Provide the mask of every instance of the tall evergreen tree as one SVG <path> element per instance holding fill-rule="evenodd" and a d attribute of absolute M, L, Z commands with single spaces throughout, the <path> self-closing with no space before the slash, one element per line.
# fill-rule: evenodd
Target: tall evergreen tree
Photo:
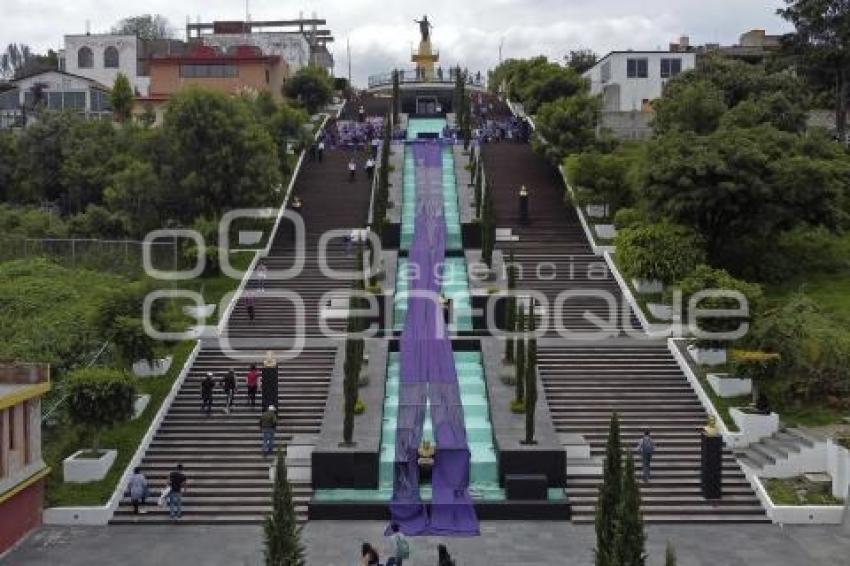
<path fill-rule="evenodd" d="M 272 496 L 272 512 L 266 519 L 264 526 L 265 542 L 265 566 L 302 566 L 306 563 L 304 555 L 304 550 L 300 540 L 301 529 L 297 522 L 291 487 L 288 480 L 284 454 L 278 453 L 276 461 L 274 486 Z"/>
<path fill-rule="evenodd" d="M 506 298 L 505 311 L 505 327 L 509 334 L 513 331 L 515 326 L 516 312 L 516 300 L 512 293 L 515 289 L 516 285 L 516 268 L 514 264 L 514 260 L 513 249 L 511 249 L 508 261 L 507 272 L 507 288 L 510 295 Z M 505 353 L 504 357 L 506 363 L 511 364 L 514 362 L 514 357 L 515 351 L 513 338 L 509 335 L 506 337 Z"/>
<path fill-rule="evenodd" d="M 115 117 L 118 121 L 123 123 L 130 119 L 134 103 L 134 94 L 128 78 L 125 74 L 119 72 L 115 80 L 110 96 L 110 101 Z"/>
<path fill-rule="evenodd" d="M 665 566 L 676 566 L 677 562 L 677 559 L 675 550 L 671 543 L 668 541 L 666 548 L 665 557 Z"/>
<path fill-rule="evenodd" d="M 516 329 L 517 336 L 515 340 L 516 344 L 515 361 L 516 372 L 515 393 L 515 402 L 518 404 L 524 402 L 525 352 L 525 318 L 523 309 L 520 307 L 517 314 Z"/>
<path fill-rule="evenodd" d="M 623 484 L 622 479 L 622 453 L 620 437 L 619 417 L 617 413 L 613 413 L 610 420 L 603 474 L 603 482 L 599 488 L 595 521 L 596 538 L 595 561 L 595 566 L 619 566 L 617 549 L 616 545 L 619 523 L 618 517 Z"/>
<path fill-rule="evenodd" d="M 529 303 L 529 309 L 528 320 L 529 332 L 525 382 L 525 416 L 526 420 L 525 439 L 526 443 L 530 444 L 534 443 L 535 430 L 535 418 L 537 398 L 537 344 L 535 334 L 534 302 L 532 298 Z"/>
<path fill-rule="evenodd" d="M 622 481 L 622 496 L 619 515 L 619 525 L 617 531 L 616 547 L 618 555 L 617 566 L 644 566 L 646 562 L 645 541 L 646 541 L 640 507 L 641 506 L 640 493 L 635 476 L 634 461 L 631 452 L 627 451 L 626 461 Z"/>
<path fill-rule="evenodd" d="M 393 124 L 398 124 L 401 110 L 400 80 L 399 71 L 395 68 L 392 73 L 392 112 Z"/>

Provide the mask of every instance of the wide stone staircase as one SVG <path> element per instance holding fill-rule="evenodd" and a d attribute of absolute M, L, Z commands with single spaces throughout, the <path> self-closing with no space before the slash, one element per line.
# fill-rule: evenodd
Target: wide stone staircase
<path fill-rule="evenodd" d="M 320 300 L 327 291 L 351 289 L 351 282 L 332 279 L 320 271 L 318 243 L 326 230 L 359 228 L 366 222 L 371 186 L 361 169 L 356 182 L 348 182 L 348 152 L 328 149 L 322 162 L 305 163 L 293 190 L 305 203 L 301 214 L 306 226 L 305 267 L 299 274 L 286 280 L 275 280 L 270 270 L 289 268 L 297 258 L 290 224 L 283 222 L 273 237 L 270 254 L 263 260 L 270 272 L 263 292 L 257 291 L 258 281 L 252 276 L 245 289 L 254 294 L 255 320 L 249 320 L 244 295 L 239 299 L 223 331 L 235 349 L 257 352 L 257 360 L 240 359 L 234 362 L 214 341 L 205 344 L 191 367 L 175 399 L 144 456 L 141 466 L 153 489 L 146 514 L 134 515 L 126 498 L 113 516 L 112 523 L 157 523 L 170 521 L 167 509 L 156 507 L 155 501 L 167 481 L 168 473 L 182 462 L 189 484 L 183 499 L 183 523 L 225 524 L 230 523 L 260 523 L 270 509 L 271 484 L 268 471 L 273 461 L 262 456 L 259 425 L 261 407 L 249 408 L 243 379 L 251 362 L 262 366 L 261 351 L 289 346 L 297 335 L 305 338 L 306 347 L 293 359 L 280 361 L 279 410 L 277 445 L 286 455 L 299 518 L 305 520 L 311 489 L 310 451 L 321 428 L 338 342 L 323 336 L 319 324 L 323 306 Z M 235 409 L 224 414 L 224 392 L 218 384 L 214 412 L 208 417 L 200 411 L 200 380 L 210 370 L 218 381 L 230 367 L 236 370 L 238 381 Z M 340 238 L 329 243 L 325 262 L 334 269 L 352 269 L 355 257 Z M 303 299 L 304 310 L 301 316 L 287 296 L 276 296 L 275 291 L 289 292 Z M 343 320 L 327 321 L 337 331 L 345 329 Z"/>
<path fill-rule="evenodd" d="M 559 172 L 526 144 L 503 142 L 482 145 L 487 182 L 492 190 L 498 228 L 511 228 L 514 241 L 502 241 L 497 244 L 506 257 L 513 251 L 515 263 L 519 266 L 518 287 L 544 293 L 549 306 L 540 316 L 546 316 L 548 335 L 555 335 L 558 323 L 568 332 L 618 334 L 625 328 L 641 329 L 639 323 L 623 298 L 620 289 L 602 257 L 594 254 L 573 208 L 564 205 L 564 184 Z M 518 192 L 522 185 L 528 188 L 530 225 L 521 225 Z M 560 307 L 556 304 L 559 294 L 564 299 Z"/>
<path fill-rule="evenodd" d="M 271 483 L 268 475 L 273 459 L 263 457 L 261 450 L 259 419 L 262 410 L 259 398 L 256 407 L 250 408 L 245 387 L 239 382 L 234 407 L 228 415 L 224 410 L 224 393 L 220 386 L 216 388 L 212 414 L 208 416 L 200 411 L 200 382 L 209 371 L 219 380 L 229 368 L 236 369 L 238 379 L 243 379 L 248 367 L 247 361 L 235 362 L 217 349 L 203 349 L 198 355 L 143 459 L 141 467 L 151 486 L 151 496 L 145 514 L 134 515 L 127 499 L 123 501 L 113 517 L 112 523 L 140 522 L 159 523 L 170 521 L 167 508 L 156 507 L 155 503 L 169 475 L 179 462 L 183 464 L 188 484 L 183 500 L 183 523 L 260 523 L 270 508 Z M 319 433 L 335 358 L 335 347 L 310 347 L 292 360 L 281 362 L 278 404 L 280 408 L 276 441 L 284 453 L 293 450 L 292 439 L 298 439 L 303 443 Z M 301 460 L 288 458 L 298 517 L 305 519 L 310 493 L 309 456 Z"/>
<path fill-rule="evenodd" d="M 638 474 L 641 469 L 640 457 L 633 452 L 645 430 L 651 431 L 656 447 L 652 463 L 651 483 L 641 485 L 643 517 L 647 522 L 716 522 L 720 521 L 757 522 L 767 521 L 764 511 L 733 455 L 728 449 L 723 449 L 723 498 L 719 501 L 705 500 L 700 493 L 700 429 L 705 425 L 707 417 L 697 397 L 666 345 L 641 343 L 625 346 L 620 340 L 617 345 L 568 345 L 539 348 L 538 365 L 551 414 L 557 433 L 581 435 L 590 446 L 592 457 L 604 457 L 610 419 L 613 412 L 619 414 L 623 447 L 635 455 Z M 580 523 L 593 521 L 596 498 L 602 478 L 599 474 L 574 474 L 568 471 L 567 490 L 572 504 L 573 518 Z"/>
<path fill-rule="evenodd" d="M 651 484 L 641 485 L 644 518 L 650 522 L 767 522 L 766 515 L 731 451 L 723 451 L 723 499 L 718 502 L 703 500 L 700 489 L 700 430 L 707 417 L 693 389 L 663 342 L 647 340 L 603 258 L 594 254 L 573 205 L 564 203 L 564 183 L 559 171 L 525 144 L 504 142 L 483 145 L 485 172 L 493 193 L 498 228 L 511 228 L 513 240 L 497 243 L 506 256 L 512 250 L 521 270 L 520 288 L 541 291 L 552 305 L 562 291 L 609 293 L 608 298 L 570 296 L 559 316 L 569 331 L 608 332 L 592 342 L 562 338 L 550 330 L 539 342 L 539 369 L 554 426 L 567 450 L 583 456 L 568 458 L 567 490 L 576 522 L 589 522 L 593 520 L 610 417 L 615 410 L 620 416 L 624 448 L 634 449 L 644 430 L 651 430 L 657 446 Z M 518 192 L 524 184 L 529 192 L 530 226 L 521 225 Z M 538 313 L 549 318 L 550 325 L 555 312 Z M 621 335 L 630 329 L 630 339 Z M 595 316 L 601 320 L 595 324 L 590 320 Z"/>

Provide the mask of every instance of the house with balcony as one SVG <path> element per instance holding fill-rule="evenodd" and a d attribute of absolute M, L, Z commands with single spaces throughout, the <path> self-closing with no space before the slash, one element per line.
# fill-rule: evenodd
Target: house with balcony
<path fill-rule="evenodd" d="M 0 363 L 0 555 L 41 523 L 45 484 L 49 469 L 42 458 L 41 447 L 41 398 L 50 390 L 50 369 L 48 365 L 38 364 Z"/>

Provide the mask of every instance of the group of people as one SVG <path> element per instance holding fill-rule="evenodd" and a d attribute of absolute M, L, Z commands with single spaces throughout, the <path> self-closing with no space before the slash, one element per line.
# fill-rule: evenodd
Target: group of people
<path fill-rule="evenodd" d="M 207 372 L 201 383 L 201 411 L 208 415 L 212 412 L 216 382 L 213 372 Z M 229 414 L 233 406 L 237 387 L 237 381 L 235 370 L 231 368 L 225 374 L 220 381 L 225 397 L 225 413 Z M 255 407 L 256 403 L 256 396 L 259 386 L 261 375 L 255 364 L 251 364 L 244 379 L 247 395 L 246 404 Z"/>
<path fill-rule="evenodd" d="M 175 469 L 170 472 L 167 484 L 161 492 L 159 499 L 159 505 L 163 506 L 167 504 L 169 509 L 169 515 L 173 521 L 182 517 L 182 497 L 188 480 L 184 472 L 182 463 L 178 463 Z M 136 466 L 129 480 L 127 489 L 135 514 L 146 513 L 144 507 L 150 494 L 148 482 L 140 468 Z"/>
<path fill-rule="evenodd" d="M 405 560 L 410 559 L 411 551 L 410 544 L 401 531 L 397 523 L 390 524 L 390 531 L 388 545 L 388 557 L 384 566 L 403 566 Z M 381 566 L 380 555 L 373 545 L 365 541 L 361 547 L 361 555 L 360 566 Z M 438 547 L 438 566 L 456 566 L 445 545 L 441 544 Z"/>

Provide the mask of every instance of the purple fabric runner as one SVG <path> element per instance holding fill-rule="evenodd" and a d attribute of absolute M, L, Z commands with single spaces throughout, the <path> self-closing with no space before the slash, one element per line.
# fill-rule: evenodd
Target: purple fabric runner
<path fill-rule="evenodd" d="M 393 496 L 390 506 L 392 517 L 406 535 L 478 535 L 478 522 L 469 492 L 470 451 L 467 442 L 462 406 L 451 342 L 448 337 L 439 298 L 441 289 L 436 267 L 445 259 L 446 229 L 443 207 L 442 148 L 438 142 L 412 142 L 408 147 L 413 152 L 416 180 L 416 210 L 413 242 L 409 251 L 408 262 L 414 267 L 409 273 L 419 275 L 410 279 L 407 315 L 400 342 L 401 363 Z M 419 494 L 418 448 L 421 442 L 426 403 L 429 398 L 436 450 L 432 475 L 432 503 L 430 519 Z"/>

